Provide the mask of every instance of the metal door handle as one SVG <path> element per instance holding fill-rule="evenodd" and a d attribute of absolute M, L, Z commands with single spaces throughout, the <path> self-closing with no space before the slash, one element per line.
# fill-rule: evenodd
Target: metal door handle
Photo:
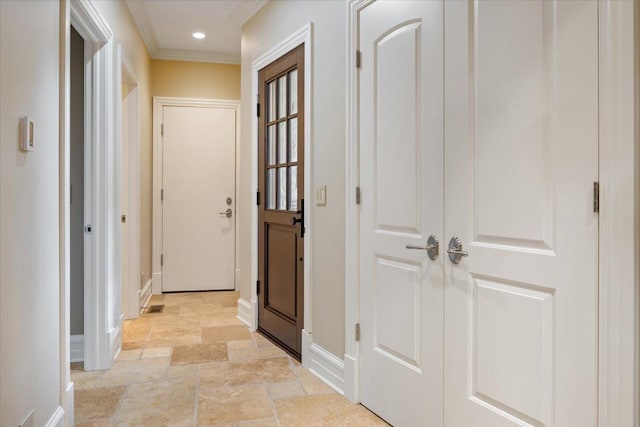
<path fill-rule="evenodd" d="M 227 210 L 223 212 L 219 212 L 220 215 L 224 215 L 228 218 L 231 218 L 232 216 L 232 211 L 229 207 Z"/>
<path fill-rule="evenodd" d="M 447 251 L 450 261 L 455 264 L 459 264 L 462 258 L 462 257 L 466 257 L 470 254 L 466 251 L 462 250 L 462 244 L 461 240 L 457 237 L 453 237 L 450 241 Z"/>
<path fill-rule="evenodd" d="M 439 253 L 439 242 L 435 235 L 431 235 L 428 239 L 426 247 L 425 245 L 407 244 L 405 245 L 406 249 L 425 250 L 428 252 L 428 257 L 432 260 L 437 260 Z"/>

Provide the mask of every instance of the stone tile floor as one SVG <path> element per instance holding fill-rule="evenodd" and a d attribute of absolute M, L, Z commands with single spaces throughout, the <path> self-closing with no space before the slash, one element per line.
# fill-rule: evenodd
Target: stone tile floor
<path fill-rule="evenodd" d="M 123 349 L 111 370 L 85 372 L 81 364 L 72 364 L 71 377 L 75 384 L 75 426 L 96 426 L 129 425 L 159 426 L 163 425 L 184 426 L 204 425 L 219 426 L 387 426 L 384 422 L 361 405 L 354 405 L 331 389 L 289 356 L 258 334 L 252 333 L 236 318 L 238 292 L 208 292 L 171 294 L 153 296 L 150 304 L 165 304 L 164 312 L 156 314 L 144 314 L 138 319 L 125 322 L 123 329 Z"/>

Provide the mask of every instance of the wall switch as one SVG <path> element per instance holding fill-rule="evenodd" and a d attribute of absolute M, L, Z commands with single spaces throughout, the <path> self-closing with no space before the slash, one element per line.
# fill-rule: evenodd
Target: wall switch
<path fill-rule="evenodd" d="M 326 204 L 326 185 L 324 186 L 320 186 L 316 188 L 316 205 L 321 206 L 327 205 Z"/>
<path fill-rule="evenodd" d="M 27 416 L 19 425 L 19 427 L 33 427 L 34 425 L 34 411 L 32 410 Z"/>
<path fill-rule="evenodd" d="M 21 117 L 21 133 L 20 148 L 25 151 L 35 151 L 34 128 L 34 122 L 30 120 L 28 116 Z"/>

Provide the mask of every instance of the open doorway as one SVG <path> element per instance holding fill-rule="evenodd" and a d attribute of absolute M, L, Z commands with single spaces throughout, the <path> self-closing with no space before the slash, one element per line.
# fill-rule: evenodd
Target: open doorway
<path fill-rule="evenodd" d="M 141 279 L 140 256 L 140 138 L 138 114 L 138 81 L 127 57 L 121 46 L 117 48 L 117 63 L 119 67 L 119 81 L 120 93 L 118 118 L 120 123 L 121 194 L 121 278 L 122 288 L 121 296 L 122 311 L 125 319 L 134 319 L 138 317 L 142 308 L 146 305 L 151 296 L 151 283 L 145 287 Z"/>
<path fill-rule="evenodd" d="M 84 51 L 85 45 L 84 38 L 71 26 L 70 41 L 70 176 L 69 199 L 70 223 L 70 329 L 71 333 L 70 350 L 71 363 L 84 361 L 84 260 L 84 217 L 85 213 L 84 204 L 85 143 L 84 132 L 84 91 L 85 87 L 84 68 Z"/>

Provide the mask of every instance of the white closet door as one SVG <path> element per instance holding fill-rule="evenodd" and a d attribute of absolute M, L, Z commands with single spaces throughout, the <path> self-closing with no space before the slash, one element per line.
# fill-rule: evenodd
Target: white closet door
<path fill-rule="evenodd" d="M 443 4 L 437 1 L 412 2 L 376 2 L 361 12 L 360 43 L 362 62 L 360 73 L 360 139 L 362 203 L 361 208 L 361 303 L 360 386 L 362 403 L 395 426 L 438 426 L 442 424 L 443 290 L 442 255 L 435 262 L 429 259 L 425 250 L 408 249 L 407 245 L 426 246 L 430 234 L 441 236 L 443 203 L 443 56 Z"/>
<path fill-rule="evenodd" d="M 456 235 L 469 255 L 456 264 L 445 261 L 445 286 L 444 417 L 446 426 L 596 426 L 597 396 L 597 315 L 598 265 L 597 250 L 598 216 L 592 210 L 592 185 L 598 178 L 598 2 L 592 1 L 453 1 L 445 3 L 445 237 L 443 245 Z"/>

